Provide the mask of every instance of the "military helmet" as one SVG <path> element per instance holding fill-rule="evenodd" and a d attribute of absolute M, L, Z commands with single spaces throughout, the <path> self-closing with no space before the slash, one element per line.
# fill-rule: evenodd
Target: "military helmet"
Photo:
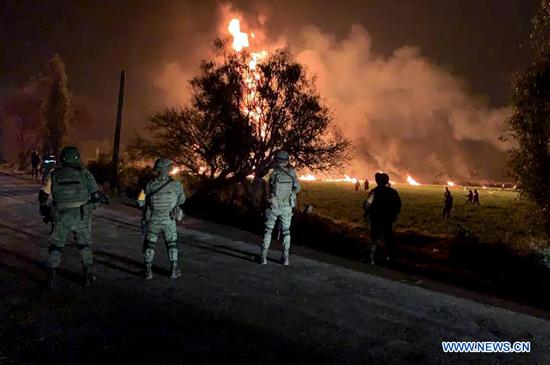
<path fill-rule="evenodd" d="M 70 165 L 79 165 L 81 156 L 77 148 L 73 146 L 67 146 L 62 149 L 60 156 L 62 163 Z"/>
<path fill-rule="evenodd" d="M 155 161 L 154 166 L 154 171 L 157 172 L 168 172 L 171 170 L 173 162 L 170 159 L 166 158 L 159 158 Z"/>
<path fill-rule="evenodd" d="M 288 161 L 289 157 L 289 155 L 287 151 L 283 150 L 280 150 L 276 153 L 275 158 L 279 161 Z"/>

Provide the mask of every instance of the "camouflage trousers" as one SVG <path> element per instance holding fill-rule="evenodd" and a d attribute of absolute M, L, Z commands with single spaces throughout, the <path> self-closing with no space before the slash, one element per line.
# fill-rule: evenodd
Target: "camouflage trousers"
<path fill-rule="evenodd" d="M 47 266 L 50 268 L 56 268 L 60 266 L 61 260 L 61 254 L 69 234 L 73 233 L 79 250 L 83 266 L 90 267 L 93 263 L 93 255 L 91 246 L 92 242 L 91 233 L 91 214 L 81 215 L 79 210 L 76 211 L 60 214 L 55 223 L 51 238 L 51 245 L 49 249 L 49 256 L 47 260 Z"/>
<path fill-rule="evenodd" d="M 293 212 L 291 206 L 284 206 L 274 210 L 267 208 L 266 213 L 265 228 L 263 242 L 262 247 L 262 251 L 268 251 L 272 238 L 272 233 L 275 226 L 278 220 L 279 220 L 283 242 L 283 248 L 286 253 L 290 247 L 291 238 L 290 233 L 290 229 Z"/>
<path fill-rule="evenodd" d="M 148 224 L 143 250 L 144 260 L 147 263 L 152 263 L 155 253 L 155 246 L 159 235 L 162 233 L 164 237 L 167 248 L 169 260 L 172 262 L 178 261 L 177 236 L 177 228 L 175 219 L 165 218 L 160 219 L 152 217 Z"/>

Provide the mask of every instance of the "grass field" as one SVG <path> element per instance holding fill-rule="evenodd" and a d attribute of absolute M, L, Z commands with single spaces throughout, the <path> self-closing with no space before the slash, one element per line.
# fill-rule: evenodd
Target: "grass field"
<path fill-rule="evenodd" d="M 473 206 L 466 203 L 467 189 L 460 187 L 449 188 L 455 198 L 450 220 L 442 220 L 443 198 L 444 186 L 414 186 L 398 184 L 393 186 L 399 193 L 402 200 L 402 210 L 395 227 L 399 231 L 415 231 L 423 234 L 436 235 L 455 236 L 459 226 L 466 227 L 483 242 L 488 243 L 502 242 L 516 249 L 524 249 L 537 244 L 542 237 L 540 230 L 527 223 L 527 217 L 533 206 L 519 198 L 518 194 L 512 190 L 489 189 L 479 189 L 481 206 Z M 364 191 L 355 191 L 352 183 L 312 182 L 303 182 L 303 188 L 299 196 L 299 207 L 309 204 L 314 204 L 314 212 L 338 222 L 344 222 L 353 226 L 364 225 L 362 214 L 362 202 L 367 197 Z"/>

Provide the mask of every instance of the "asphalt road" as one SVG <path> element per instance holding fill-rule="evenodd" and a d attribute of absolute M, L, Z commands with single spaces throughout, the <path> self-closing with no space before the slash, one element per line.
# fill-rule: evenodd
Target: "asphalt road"
<path fill-rule="evenodd" d="M 74 243 L 65 247 L 57 290 L 46 290 L 44 263 L 47 254 L 49 229 L 41 223 L 36 202 L 38 186 L 28 180 L 0 174 L 0 350 L 0 364 L 92 364 L 105 363 L 138 364 L 276 363 L 425 364 L 550 364 L 550 321 L 358 271 L 297 255 L 291 256 L 291 267 L 283 267 L 276 262 L 280 252 L 273 251 L 268 266 L 260 266 L 254 262 L 258 241 L 248 235 L 235 235 L 232 228 L 217 228 L 191 220 L 180 228 L 179 248 L 183 275 L 177 280 L 169 280 L 169 265 L 164 244 L 158 242 L 154 279 L 146 282 L 140 278 L 142 238 L 140 234 L 138 212 L 119 206 L 102 207 L 95 211 L 93 229 L 97 281 L 92 288 L 82 288 L 79 255 Z M 531 341 L 531 352 L 516 354 L 447 354 L 442 351 L 441 341 Z"/>

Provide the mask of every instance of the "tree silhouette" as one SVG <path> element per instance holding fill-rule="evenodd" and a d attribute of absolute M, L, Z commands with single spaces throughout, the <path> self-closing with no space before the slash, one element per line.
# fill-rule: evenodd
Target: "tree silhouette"
<path fill-rule="evenodd" d="M 218 40 L 215 44 L 213 58 L 201 64 L 200 74 L 190 81 L 193 96 L 189 106 L 181 107 L 170 107 L 153 115 L 149 120 L 148 127 L 152 138 L 138 137 L 129 150 L 142 157 L 168 156 L 192 173 L 201 173 L 213 180 L 224 181 L 241 181 L 251 174 L 258 178 L 263 178 L 271 168 L 274 155 L 279 149 L 286 149 L 290 154 L 295 167 L 323 171 L 344 165 L 350 159 L 350 143 L 334 125 L 331 112 L 323 103 L 316 89 L 314 79 L 309 78 L 304 67 L 295 61 L 288 49 L 280 49 L 251 65 L 252 55 L 243 51 L 238 53 L 229 50 L 225 42 Z"/>
<path fill-rule="evenodd" d="M 550 76 L 550 0 L 543 0 L 539 9 L 532 22 L 533 26 L 529 44 L 533 55 L 533 60 L 530 66 L 524 71 L 516 76 L 513 87 L 513 100 L 514 112 L 507 122 L 509 132 L 517 147 L 512 151 L 511 160 L 511 167 L 517 178 L 519 190 L 523 195 L 532 200 L 542 209 L 542 216 L 545 220 L 548 233 L 550 233 Z"/>

